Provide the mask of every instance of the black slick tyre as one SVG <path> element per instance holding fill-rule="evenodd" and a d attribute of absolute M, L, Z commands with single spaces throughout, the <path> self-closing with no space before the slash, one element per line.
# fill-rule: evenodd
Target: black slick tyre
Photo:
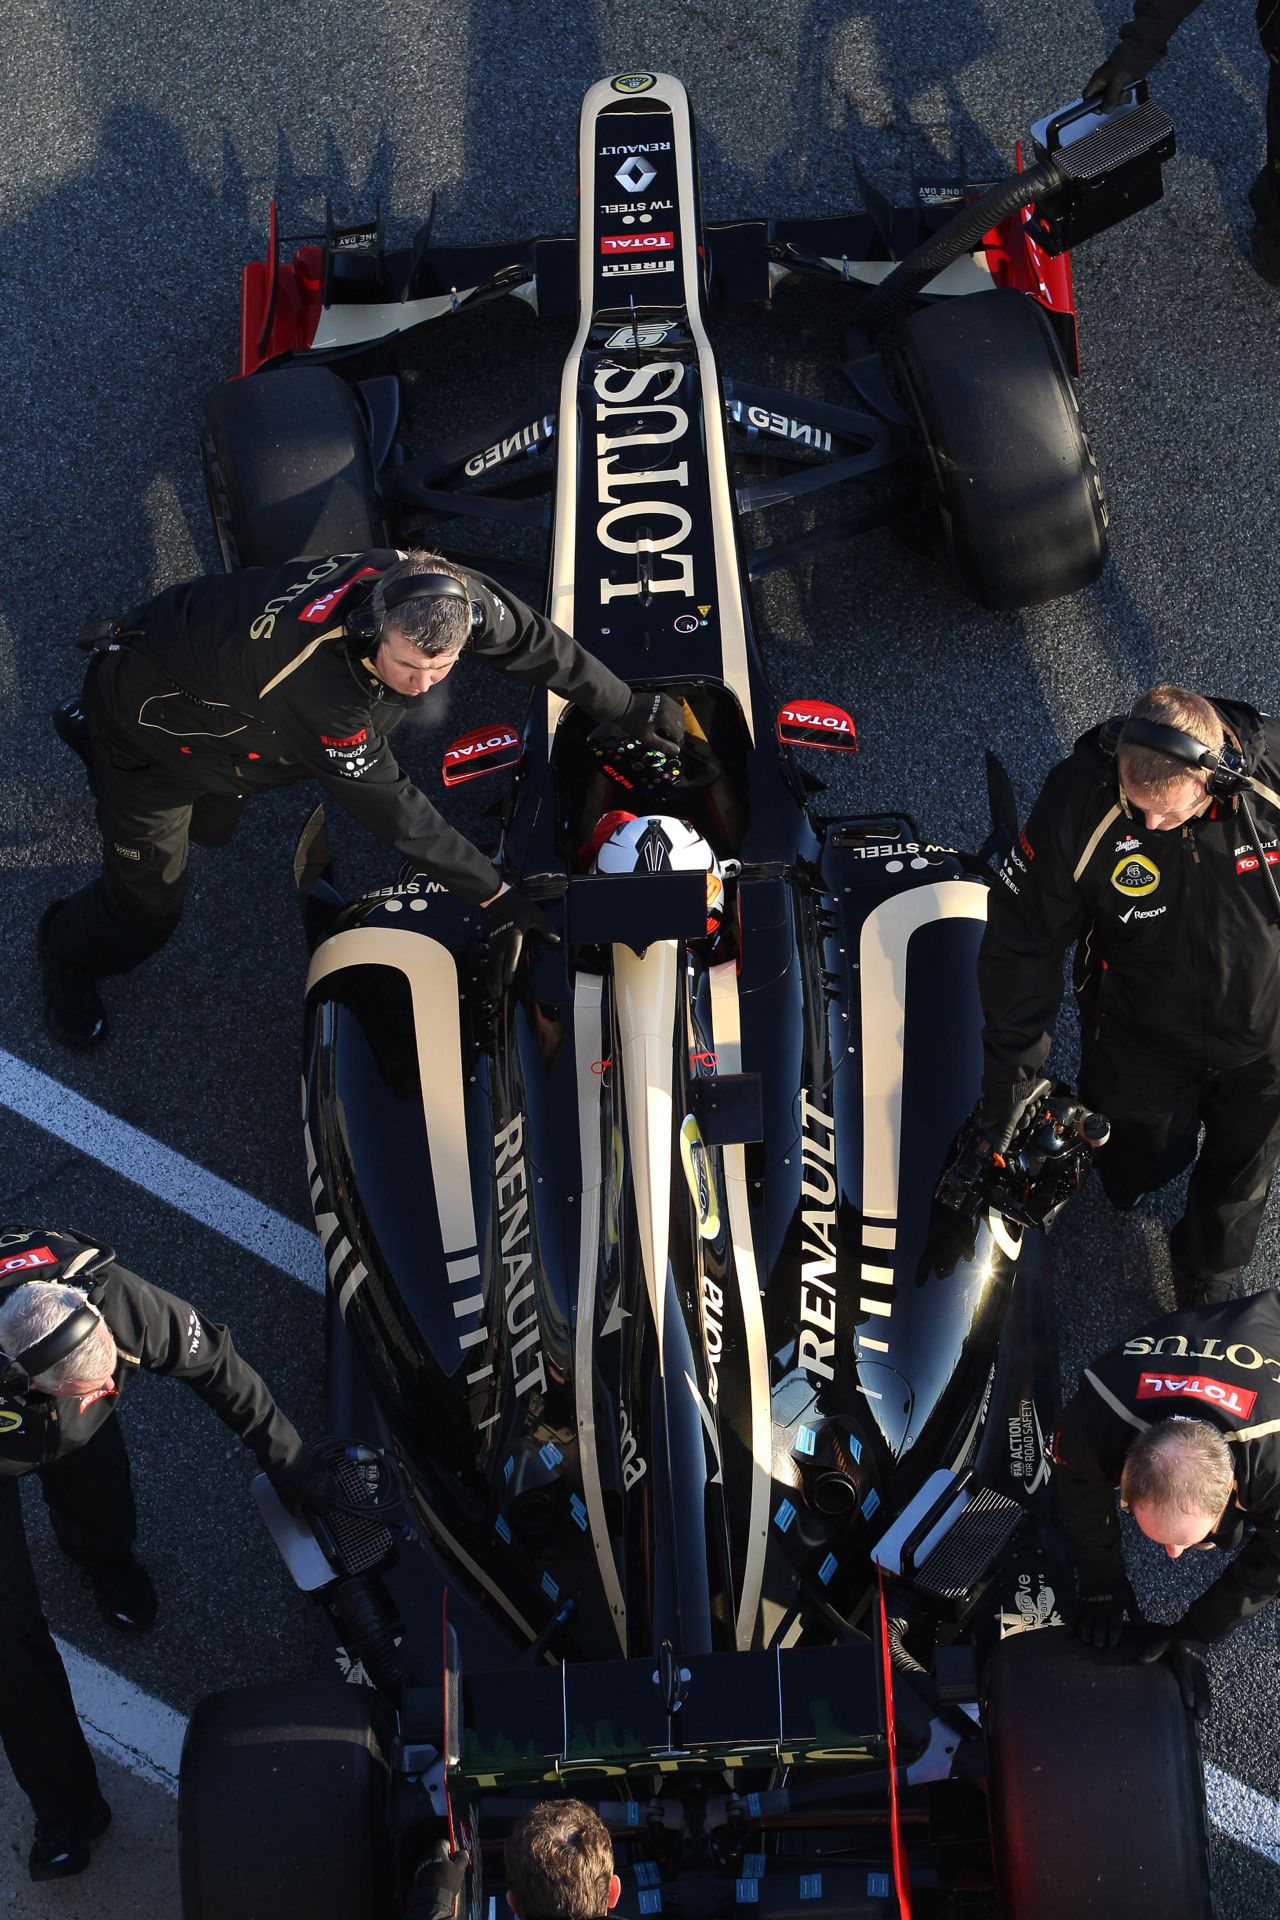
<path fill-rule="evenodd" d="M 909 316 L 883 348 L 890 379 L 921 434 L 923 485 L 917 511 L 940 524 L 953 569 L 966 592 L 984 607 L 1005 611 L 1036 604 L 1078 591 L 1098 577 L 1107 555 L 1107 517 L 1101 484 L 1071 379 L 1051 325 L 1033 300 L 1007 287 L 939 301 Z"/>
<path fill-rule="evenodd" d="M 201 453 L 214 531 L 226 570 L 339 551 L 356 552 L 386 545 L 386 528 L 377 493 L 367 432 L 359 401 L 345 383 L 327 367 L 289 367 L 226 383 L 211 394 L 203 405 Z"/>
<path fill-rule="evenodd" d="M 1091 1656 L 1063 1630 L 1047 1629 L 1010 1637 L 998 1645 L 987 1668 L 985 1722 L 990 1771 L 990 1807 L 997 1878 L 1005 1920 L 1113 1920 L 1116 1915 L 1160 1915 L 1162 1920 L 1207 1920 L 1212 1913 L 1203 1778 L 1194 1731 L 1173 1675 L 1163 1665 Z"/>
<path fill-rule="evenodd" d="M 188 1727 L 180 1768 L 179 1816 L 181 1920 L 316 1920 L 317 1915 L 341 1915 L 343 1920 L 379 1920 L 388 1911 L 387 1767 L 376 1721 L 379 1700 L 368 1688 L 324 1682 L 287 1682 L 215 1693 L 199 1702 Z"/>

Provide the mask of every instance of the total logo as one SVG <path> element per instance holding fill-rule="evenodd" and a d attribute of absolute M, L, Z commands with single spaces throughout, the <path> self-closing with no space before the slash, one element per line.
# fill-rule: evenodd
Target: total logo
<path fill-rule="evenodd" d="M 36 1246 L 21 1253 L 8 1256 L 0 1261 L 0 1277 L 49 1265 L 57 1265 L 57 1257 L 48 1246 Z"/>
<path fill-rule="evenodd" d="M 674 244 L 674 231 L 654 231 L 650 232 L 602 236 L 600 240 L 600 251 L 602 255 L 632 254 L 642 252 L 672 251 Z"/>

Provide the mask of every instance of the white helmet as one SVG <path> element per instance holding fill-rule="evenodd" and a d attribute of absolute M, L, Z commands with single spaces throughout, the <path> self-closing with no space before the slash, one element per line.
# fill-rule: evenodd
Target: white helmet
<path fill-rule="evenodd" d="M 624 819 L 600 845 L 595 858 L 595 870 L 600 873 L 683 871 L 705 871 L 707 878 L 707 929 L 709 936 L 719 931 L 723 902 L 723 881 L 719 864 L 710 846 L 689 822 L 672 816 L 644 814 Z"/>

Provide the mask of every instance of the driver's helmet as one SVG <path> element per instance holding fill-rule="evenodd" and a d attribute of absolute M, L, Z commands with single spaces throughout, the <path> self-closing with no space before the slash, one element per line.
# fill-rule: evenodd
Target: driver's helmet
<path fill-rule="evenodd" d="M 714 936 L 720 929 L 724 899 L 724 884 L 719 864 L 710 846 L 689 822 L 669 815 L 624 816 L 597 848 L 594 871 L 604 874 L 704 870 L 707 882 L 707 933 Z"/>

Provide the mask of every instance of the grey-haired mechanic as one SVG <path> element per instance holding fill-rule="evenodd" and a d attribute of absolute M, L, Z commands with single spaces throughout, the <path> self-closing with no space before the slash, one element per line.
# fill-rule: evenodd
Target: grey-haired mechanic
<path fill-rule="evenodd" d="M 1079 1587 L 1074 1629 L 1089 1644 L 1115 1647 L 1127 1633 L 1141 1660 L 1165 1659 L 1174 1667 L 1188 1708 L 1202 1716 L 1208 1711 L 1208 1688 L 1198 1656 L 1280 1594 L 1280 1293 L 1268 1288 L 1243 1300 L 1175 1312 L 1149 1320 L 1129 1339 L 1082 1370 L 1077 1394 L 1064 1411 L 1049 1449 L 1059 1512 L 1073 1552 Z M 1141 1532 L 1175 1561 L 1192 1548 L 1238 1550 L 1213 1581 L 1171 1625 L 1151 1625 L 1143 1619 L 1125 1568 L 1116 1503 L 1117 1491 Z"/>
<path fill-rule="evenodd" d="M 314 779 L 368 830 L 464 899 L 484 908 L 484 937 L 508 978 L 524 937 L 556 938 L 539 907 L 505 883 L 492 862 L 445 821 L 397 764 L 388 736 L 428 691 L 452 671 L 465 647 L 524 686 L 546 687 L 654 751 L 678 754 L 685 733 L 681 707 L 664 693 L 636 693 L 582 646 L 495 581 L 428 553 L 374 549 L 201 578 L 168 589 L 103 636 L 80 701 L 54 714 L 59 731 L 88 761 L 103 846 L 101 877 L 46 910 L 37 931 L 45 1021 L 54 1038 L 70 1047 L 93 1047 L 106 1036 L 106 1018 L 97 981 L 133 968 L 161 947 L 179 923 L 186 891 L 188 844 L 219 845 L 230 839 L 245 800 L 257 792 Z"/>
<path fill-rule="evenodd" d="M 1261 44 L 1270 64 L 1265 112 L 1266 161 L 1249 190 L 1249 200 L 1256 219 L 1252 235 L 1252 258 L 1258 273 L 1272 285 L 1280 288 L 1280 0 L 1257 0 L 1255 16 Z M 1164 53 L 1174 32 L 1199 5 L 1201 0 L 1134 0 L 1133 17 L 1120 28 L 1118 45 L 1084 85 L 1082 98 L 1097 101 L 1108 111 L 1116 106 L 1124 89 L 1136 80 L 1145 80 Z"/>
<path fill-rule="evenodd" d="M 111 1821 L 65 1673 L 40 1603 L 22 1520 L 19 1479 L 36 1473 L 58 1544 L 81 1572 L 107 1622 L 121 1630 L 144 1630 L 155 1617 L 158 1602 L 151 1580 L 133 1550 L 137 1523 L 127 1455 L 115 1409 L 140 1370 L 170 1376 L 190 1385 L 250 1450 L 289 1506 L 323 1503 L 328 1475 L 279 1408 L 261 1377 L 239 1356 L 225 1327 L 117 1264 L 111 1249 L 67 1231 L 18 1227 L 0 1230 L 0 1737 L 19 1785 L 33 1804 L 37 1825 L 28 1868 L 36 1881 L 68 1877 L 88 1866 L 90 1844 Z"/>

